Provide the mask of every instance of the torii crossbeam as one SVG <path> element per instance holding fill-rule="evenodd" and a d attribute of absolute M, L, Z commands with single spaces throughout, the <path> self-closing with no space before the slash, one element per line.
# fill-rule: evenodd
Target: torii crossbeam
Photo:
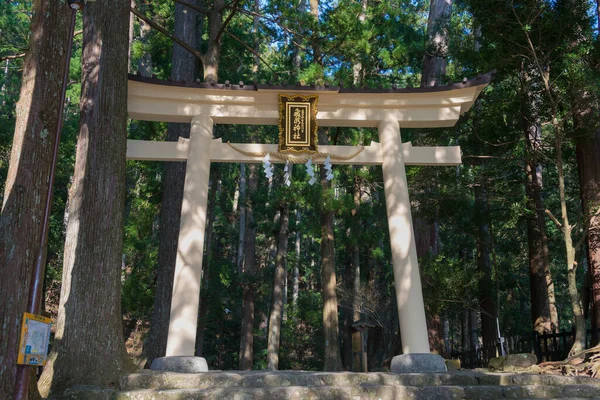
<path fill-rule="evenodd" d="M 131 119 L 170 122 L 191 123 L 190 139 L 181 139 L 177 142 L 156 142 L 128 140 L 127 158 L 140 160 L 187 161 L 180 230 L 166 356 L 194 356 L 202 266 L 210 164 L 214 162 L 261 162 L 261 158 L 247 153 L 277 152 L 277 145 L 259 144 L 236 144 L 235 148 L 212 137 L 213 124 L 245 124 L 278 125 L 278 94 L 319 94 L 318 126 L 363 127 L 377 127 L 380 143 L 373 143 L 350 160 L 332 160 L 332 164 L 361 164 L 382 166 L 393 263 L 395 287 L 404 354 L 430 352 L 412 221 L 405 165 L 429 165 L 448 166 L 461 164 L 460 147 L 414 147 L 409 143 L 401 143 L 400 127 L 421 128 L 453 126 L 461 115 L 470 109 L 479 94 L 492 79 L 493 72 L 470 80 L 442 87 L 367 90 L 325 86 L 321 87 L 258 85 L 203 84 L 163 81 L 133 76 L 129 80 L 128 109 Z M 357 153 L 358 146 L 319 146 L 319 152 L 346 156 Z M 324 160 L 314 159 L 315 164 Z"/>

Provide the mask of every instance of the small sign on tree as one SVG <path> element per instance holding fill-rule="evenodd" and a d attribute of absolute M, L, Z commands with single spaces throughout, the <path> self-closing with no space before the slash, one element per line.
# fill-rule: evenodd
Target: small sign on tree
<path fill-rule="evenodd" d="M 318 152 L 317 145 L 317 106 L 318 96 L 290 95 L 279 95 L 279 152 L 314 153 Z"/>
<path fill-rule="evenodd" d="M 21 332 L 21 338 L 17 363 L 25 365 L 30 365 L 43 366 L 46 364 L 51 327 L 51 319 L 41 316 L 29 313 L 24 313 Z"/>

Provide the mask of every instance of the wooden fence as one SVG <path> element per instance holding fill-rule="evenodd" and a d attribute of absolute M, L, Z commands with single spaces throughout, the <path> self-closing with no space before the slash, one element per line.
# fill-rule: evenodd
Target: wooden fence
<path fill-rule="evenodd" d="M 496 341 L 480 347 L 477 350 L 453 352 L 452 357 L 460 359 L 462 368 L 469 369 L 487 367 L 490 358 L 496 357 L 505 354 L 532 353 L 537 355 L 538 362 L 563 360 L 567 357 L 574 340 L 575 333 L 574 329 L 569 331 L 562 330 L 556 333 L 540 335 L 536 332 L 527 335 L 515 336 L 504 339 L 503 346 Z M 586 349 L 591 341 L 591 330 L 588 328 L 586 336 Z"/>

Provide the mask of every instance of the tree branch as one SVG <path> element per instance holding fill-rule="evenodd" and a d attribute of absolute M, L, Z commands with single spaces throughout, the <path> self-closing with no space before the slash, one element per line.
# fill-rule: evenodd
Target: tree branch
<path fill-rule="evenodd" d="M 173 35 L 159 25 L 157 24 L 135 9 L 130 7 L 130 11 L 139 18 L 155 29 L 163 34 L 168 37 L 197 58 L 202 62 L 203 56 L 201 53 L 177 37 Z"/>
<path fill-rule="evenodd" d="M 261 57 L 261 55 L 252 48 L 238 37 L 232 33 L 228 31 L 225 31 L 225 33 L 241 44 L 248 50 L 251 52 L 261 60 L 275 75 L 278 79 L 279 76 L 275 70 Z"/>
<path fill-rule="evenodd" d="M 562 225 L 558 220 L 552 213 L 549 209 L 545 209 L 545 213 L 554 223 L 561 231 L 562 232 L 564 232 L 564 229 Z"/>
<path fill-rule="evenodd" d="M 239 9 L 239 12 L 249 17 L 253 17 L 255 16 L 265 20 L 276 25 L 290 36 L 297 36 L 303 39 L 309 40 L 306 36 L 298 32 L 294 31 L 274 18 L 272 18 L 264 14 L 249 10 L 243 9 Z"/>
<path fill-rule="evenodd" d="M 9 55 L 1 57 L 0 58 L 0 62 L 3 61 L 13 59 L 23 58 L 28 53 L 20 53 L 22 54 Z"/>
<path fill-rule="evenodd" d="M 225 21 L 223 23 L 219 31 L 216 36 L 215 41 L 215 43 L 219 43 L 219 41 L 223 33 L 227 27 L 233 17 L 237 12 L 237 8 L 240 0 L 234 0 L 232 5 L 231 6 L 231 10 Z"/>

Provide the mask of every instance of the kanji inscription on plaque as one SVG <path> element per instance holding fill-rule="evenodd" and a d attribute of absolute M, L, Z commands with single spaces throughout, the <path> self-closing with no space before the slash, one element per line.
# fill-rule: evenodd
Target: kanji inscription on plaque
<path fill-rule="evenodd" d="M 318 97 L 298 95 L 291 96 L 287 95 L 279 95 L 279 152 L 313 153 L 317 152 L 317 103 Z"/>

